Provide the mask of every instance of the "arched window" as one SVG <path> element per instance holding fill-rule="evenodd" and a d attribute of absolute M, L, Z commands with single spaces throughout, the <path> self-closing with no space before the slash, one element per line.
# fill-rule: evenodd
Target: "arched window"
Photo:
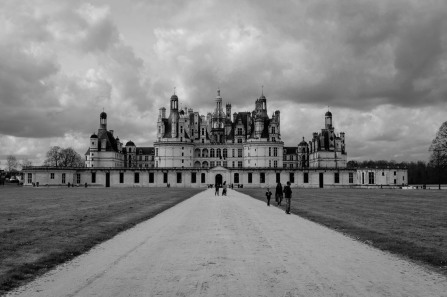
<path fill-rule="evenodd" d="M 219 158 L 223 155 L 221 155 L 221 150 L 219 147 L 216 151 L 216 157 Z"/>
<path fill-rule="evenodd" d="M 237 183 L 235 184 L 239 183 L 239 173 L 234 173 L 234 183 Z"/>

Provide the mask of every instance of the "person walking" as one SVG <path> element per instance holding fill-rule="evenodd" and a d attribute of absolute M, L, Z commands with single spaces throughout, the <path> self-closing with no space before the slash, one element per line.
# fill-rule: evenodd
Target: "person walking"
<path fill-rule="evenodd" d="M 277 203 L 278 206 L 280 206 L 282 201 L 283 195 L 283 190 L 282 186 L 280 182 L 278 182 L 275 190 L 275 199 Z"/>
<path fill-rule="evenodd" d="M 269 189 L 268 187 L 267 189 L 266 195 L 267 199 L 267 206 L 270 206 L 270 201 L 272 194 L 272 193 Z"/>
<path fill-rule="evenodd" d="M 222 188 L 223 189 L 222 192 L 222 196 L 227 196 L 227 188 L 226 181 L 224 181 Z"/>
<path fill-rule="evenodd" d="M 291 199 L 292 191 L 290 186 L 291 184 L 289 180 L 284 188 L 284 193 L 286 201 L 286 211 L 285 209 L 286 214 L 290 214 L 291 203 Z"/>
<path fill-rule="evenodd" d="M 219 196 L 219 185 L 217 182 L 215 185 L 215 196 Z"/>

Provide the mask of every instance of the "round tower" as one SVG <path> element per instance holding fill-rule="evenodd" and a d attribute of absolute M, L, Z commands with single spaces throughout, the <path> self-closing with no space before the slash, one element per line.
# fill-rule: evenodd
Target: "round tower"
<path fill-rule="evenodd" d="M 329 111 L 327 111 L 325 115 L 325 128 L 327 129 L 331 129 L 332 127 L 332 113 Z"/>
<path fill-rule="evenodd" d="M 98 149 L 98 136 L 94 133 L 93 133 L 90 138 L 90 151 L 92 152 L 96 152 Z"/>
<path fill-rule="evenodd" d="M 101 111 L 100 118 L 100 129 L 107 130 L 107 114 L 103 111 L 102 113 Z"/>

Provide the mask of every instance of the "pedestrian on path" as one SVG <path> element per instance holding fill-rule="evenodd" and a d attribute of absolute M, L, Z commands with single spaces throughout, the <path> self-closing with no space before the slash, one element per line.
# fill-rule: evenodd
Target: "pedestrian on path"
<path fill-rule="evenodd" d="M 217 182 L 215 185 L 215 196 L 219 196 L 219 185 Z"/>
<path fill-rule="evenodd" d="M 283 191 L 282 186 L 280 182 L 278 182 L 275 190 L 275 200 L 278 206 L 280 206 L 282 201 L 283 195 Z"/>
<path fill-rule="evenodd" d="M 286 214 L 290 214 L 291 200 L 292 191 L 290 187 L 291 184 L 289 180 L 284 188 L 284 193 L 286 201 Z"/>
<path fill-rule="evenodd" d="M 270 201 L 272 194 L 272 193 L 269 189 L 268 187 L 267 189 L 266 195 L 267 199 L 267 206 L 270 206 Z"/>
<path fill-rule="evenodd" d="M 226 181 L 224 181 L 222 189 L 223 189 L 222 192 L 222 196 L 227 196 L 227 188 Z"/>

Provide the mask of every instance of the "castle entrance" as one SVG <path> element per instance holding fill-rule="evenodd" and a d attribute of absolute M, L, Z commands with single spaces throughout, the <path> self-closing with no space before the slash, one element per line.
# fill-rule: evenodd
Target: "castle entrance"
<path fill-rule="evenodd" d="M 220 185 L 220 186 L 222 185 L 222 181 L 223 179 L 221 174 L 216 174 L 215 179 L 215 185 Z"/>

